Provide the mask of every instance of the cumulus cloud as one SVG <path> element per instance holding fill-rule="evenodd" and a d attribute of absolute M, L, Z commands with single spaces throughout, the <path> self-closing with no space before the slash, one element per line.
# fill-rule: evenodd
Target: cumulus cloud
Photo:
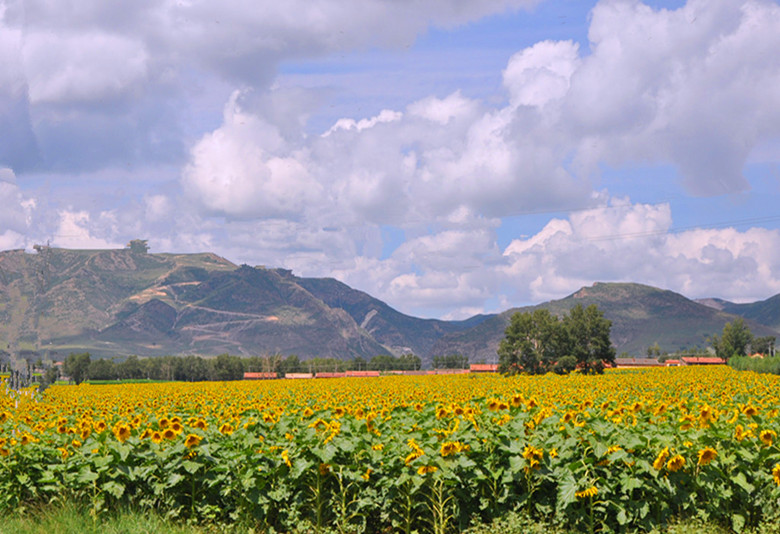
<path fill-rule="evenodd" d="M 690 0 L 680 9 L 655 11 L 643 4 L 628 0 L 601 1 L 593 10 L 589 34 L 592 50 L 571 78 L 571 87 L 565 99 L 562 120 L 571 125 L 571 135 L 580 139 L 576 151 L 578 164 L 586 171 L 593 171 L 600 161 L 618 165 L 633 161 L 670 162 L 678 168 L 689 191 L 699 196 L 746 190 L 749 186 L 741 172 L 750 153 L 760 142 L 780 136 L 780 95 L 765 89 L 780 84 L 780 66 L 769 58 L 780 45 L 780 5 L 767 1 L 717 2 Z"/>
<path fill-rule="evenodd" d="M 52 243 L 58 246 L 77 249 L 101 249 L 122 248 L 124 244 L 111 239 L 111 235 L 116 233 L 115 215 L 109 212 L 103 212 L 97 217 L 93 217 L 88 211 L 80 211 L 60 210 L 58 214 L 58 223 L 55 236 Z M 99 232 L 105 235 L 94 235 Z"/>
<path fill-rule="evenodd" d="M 773 145 L 780 137 L 780 92 L 780 69 L 774 55 L 780 47 L 780 5 L 766 0 L 717 1 L 693 0 L 675 10 L 653 9 L 635 0 L 602 0 L 592 9 L 587 47 L 571 41 L 542 41 L 514 53 L 503 70 L 501 94 L 479 100 L 456 88 L 380 111 L 343 117 L 312 135 L 306 120 L 324 103 L 318 89 L 278 89 L 273 82 L 278 62 L 379 46 L 406 46 L 428 27 L 457 25 L 488 14 L 535 4 L 533 0 L 474 2 L 440 0 L 418 3 L 353 0 L 294 1 L 258 6 L 236 1 L 213 6 L 189 2 L 136 2 L 119 21 L 102 1 L 82 0 L 66 9 L 55 2 L 30 0 L 24 4 L 5 2 L 0 10 L 0 61 L 0 128 L 13 128 L 17 135 L 0 137 L 0 166 L 61 170 L 66 181 L 71 170 L 170 165 L 173 169 L 120 208 L 74 203 L 46 219 L 14 181 L 0 179 L 0 199 L 10 199 L 11 211 L 0 213 L 0 245 L 32 232 L 62 235 L 62 246 L 120 246 L 130 238 L 147 236 L 155 250 L 214 250 L 237 262 L 287 266 L 306 276 L 333 275 L 409 311 L 462 316 L 475 310 L 560 297 L 596 280 L 639 280 L 698 296 L 749 297 L 762 298 L 778 290 L 778 232 L 763 229 L 674 231 L 670 205 L 635 204 L 598 190 L 600 168 L 650 164 L 673 165 L 689 195 L 736 193 L 750 188 L 742 170 L 754 149 Z M 576 207 L 594 208 L 554 219 L 530 236 L 499 247 L 496 233 L 505 217 Z M 386 226 L 405 235 L 390 253 L 381 241 Z"/>
<path fill-rule="evenodd" d="M 182 182 L 186 190 L 197 198 L 208 211 L 213 213 L 241 217 L 251 216 L 266 217 L 285 215 L 294 217 L 321 194 L 321 185 L 309 176 L 302 153 L 289 150 L 277 127 L 259 117 L 243 112 L 237 102 L 240 93 L 236 92 L 226 106 L 224 124 L 217 130 L 205 136 L 192 150 L 192 161 L 185 169 Z"/>
<path fill-rule="evenodd" d="M 734 228 L 673 231 L 671 211 L 669 204 L 651 205 L 629 203 L 620 199 L 609 206 L 572 214 L 568 220 L 553 219 L 537 235 L 512 241 L 503 252 L 508 263 L 500 269 L 521 293 L 518 297 L 538 301 L 559 297 L 598 280 L 640 282 L 677 291 L 691 297 L 716 296 L 735 299 L 763 299 L 780 291 L 780 231 L 755 228 L 740 232 Z"/>
<path fill-rule="evenodd" d="M 402 4 L 380 0 L 322 0 L 315 3 L 296 1 L 258 4 L 234 0 L 212 5 L 199 2 L 161 0 L 126 4 L 118 17 L 115 6 L 92 0 L 80 0 L 65 7 L 49 0 L 5 0 L 0 3 L 0 56 L 4 72 L 0 74 L 0 125 L 5 132 L 12 124 L 17 135 L 0 142 L 0 163 L 22 170 L 24 164 L 46 169 L 89 169 L 102 165 L 163 159 L 166 153 L 170 161 L 183 154 L 172 139 L 186 135 L 181 128 L 194 123 L 213 119 L 213 97 L 222 98 L 238 86 L 264 90 L 272 84 L 279 62 L 374 46 L 387 47 L 408 46 L 431 25 L 452 26 L 505 10 L 532 7 L 539 0 L 492 0 L 475 3 L 446 0 Z M 110 131 L 110 143 L 101 143 L 101 136 Z"/>

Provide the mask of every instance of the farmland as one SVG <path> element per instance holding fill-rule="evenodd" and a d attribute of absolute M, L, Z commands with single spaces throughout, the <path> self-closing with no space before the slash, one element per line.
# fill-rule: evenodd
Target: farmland
<path fill-rule="evenodd" d="M 53 386 L 43 394 L 10 392 L 0 398 L 0 514 L 60 498 L 87 506 L 98 516 L 119 507 L 155 510 L 170 518 L 202 523 L 232 524 L 287 531 L 303 527 L 345 531 L 458 532 L 475 522 L 486 523 L 513 510 L 580 531 L 638 529 L 650 530 L 673 519 L 696 517 L 725 524 L 737 530 L 777 516 L 780 478 L 778 378 L 719 367 L 612 371 L 600 376 L 559 375 L 504 377 L 493 375 L 396 376 L 308 381 L 293 381 Z"/>

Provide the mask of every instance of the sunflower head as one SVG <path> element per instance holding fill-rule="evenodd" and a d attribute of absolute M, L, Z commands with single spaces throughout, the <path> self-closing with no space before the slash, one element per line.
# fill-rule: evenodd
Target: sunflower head
<path fill-rule="evenodd" d="M 196 446 L 200 443 L 202 439 L 200 436 L 193 434 L 189 434 L 185 440 L 185 446 L 188 448 L 192 448 Z"/>
<path fill-rule="evenodd" d="M 698 451 L 698 465 L 702 466 L 708 464 L 716 457 L 718 453 L 713 447 L 707 447 Z"/>
<path fill-rule="evenodd" d="M 776 432 L 772 430 L 762 430 L 759 435 L 759 438 L 765 446 L 771 446 L 774 440 L 777 436 Z"/>

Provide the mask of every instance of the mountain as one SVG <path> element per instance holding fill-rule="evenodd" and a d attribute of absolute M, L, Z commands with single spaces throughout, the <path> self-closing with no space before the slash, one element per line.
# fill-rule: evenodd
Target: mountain
<path fill-rule="evenodd" d="M 513 313 L 532 311 L 538 308 L 545 308 L 558 315 L 562 315 L 576 305 L 581 304 L 586 307 L 592 304 L 597 305 L 607 319 L 612 321 L 611 338 L 618 352 L 627 352 L 634 355 L 643 355 L 648 347 L 657 342 L 662 349 L 671 352 L 705 345 L 707 337 L 721 332 L 726 323 L 734 320 L 738 317 L 730 312 L 695 302 L 674 292 L 639 284 L 627 283 L 597 283 L 590 287 L 583 288 L 566 298 L 528 307 L 512 309 L 487 319 L 472 329 L 444 336 L 433 346 L 432 351 L 437 354 L 459 353 L 469 356 L 471 361 L 495 361 L 497 348 Z M 755 335 L 779 335 L 780 330 L 749 319 L 748 324 Z"/>
<path fill-rule="evenodd" d="M 612 339 L 618 350 L 641 356 L 654 342 L 669 351 L 704 345 L 706 337 L 721 331 L 725 323 L 744 315 L 755 335 L 779 335 L 779 296 L 749 305 L 711 299 L 704 305 L 672 292 L 637 284 L 597 283 L 563 299 L 492 315 L 479 315 L 463 321 L 424 319 L 405 315 L 372 296 L 331 278 L 306 278 L 295 276 L 289 270 L 237 265 L 214 254 L 150 254 L 142 242 L 131 242 L 130 248 L 115 250 L 72 250 L 36 246 L 37 254 L 18 250 L 0 252 L 0 352 L 52 353 L 60 357 L 85 350 L 96 356 L 188 354 L 213 355 L 224 353 L 252 355 L 295 354 L 302 358 L 331 357 L 345 359 L 414 352 L 428 365 L 434 355 L 466 354 L 474 361 L 496 361 L 496 350 L 513 313 L 544 307 L 560 316 L 576 304 L 596 304 L 612 322 Z"/>
<path fill-rule="evenodd" d="M 746 319 L 765 326 L 780 332 L 780 293 L 765 300 L 752 303 L 740 304 L 714 298 L 697 300 L 700 303 L 731 314 L 740 316 Z"/>
<path fill-rule="evenodd" d="M 297 354 L 303 359 L 317 356 L 345 358 L 369 357 L 390 351 L 356 324 L 347 312 L 327 305 L 298 284 L 288 271 L 235 265 L 213 254 L 151 254 L 124 249 L 120 250 L 82 251 L 42 247 L 36 255 L 19 250 L 0 253 L 0 337 L 9 350 L 58 352 L 87 351 L 97 356 L 184 354 Z"/>
<path fill-rule="evenodd" d="M 401 354 L 410 352 L 427 358 L 438 339 L 447 334 L 464 331 L 474 327 L 491 316 L 485 315 L 478 315 L 463 321 L 445 321 L 433 319 L 422 319 L 406 315 L 392 308 L 385 303 L 363 292 L 352 288 L 343 283 L 331 278 L 296 278 L 297 283 L 331 307 L 342 309 L 348 313 L 353 319 L 358 324 L 378 341 L 396 353 Z"/>

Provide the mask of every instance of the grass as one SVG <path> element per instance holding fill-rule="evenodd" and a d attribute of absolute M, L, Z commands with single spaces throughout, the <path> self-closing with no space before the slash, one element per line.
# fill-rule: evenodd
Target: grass
<path fill-rule="evenodd" d="M 0 534 L 148 534 L 157 533 L 186 534 L 205 533 L 209 531 L 194 527 L 173 523 L 165 520 L 157 515 L 128 511 L 122 511 L 109 518 L 95 519 L 84 509 L 79 509 L 75 504 L 65 504 L 61 505 L 51 505 L 36 509 L 26 511 L 13 517 L 4 518 L 0 525 Z"/>
<path fill-rule="evenodd" d="M 11 517 L 5 517 L 0 524 L 0 534 L 154 534 L 158 533 L 187 534 L 262 533 L 248 528 L 228 525 L 196 526 L 169 521 L 152 512 L 148 513 L 124 510 L 103 518 L 94 518 L 87 510 L 72 503 L 45 506 L 20 512 Z M 477 525 L 468 529 L 464 534 L 575 534 L 571 531 L 548 524 L 535 522 L 518 513 L 510 513 L 488 525 Z M 647 534 L 731 534 L 732 530 L 721 525 L 694 519 L 674 523 L 661 530 L 655 529 Z M 780 521 L 766 522 L 755 529 L 744 530 L 743 534 L 780 534 Z M 298 530 L 295 534 L 307 534 L 315 532 L 313 528 Z"/>

